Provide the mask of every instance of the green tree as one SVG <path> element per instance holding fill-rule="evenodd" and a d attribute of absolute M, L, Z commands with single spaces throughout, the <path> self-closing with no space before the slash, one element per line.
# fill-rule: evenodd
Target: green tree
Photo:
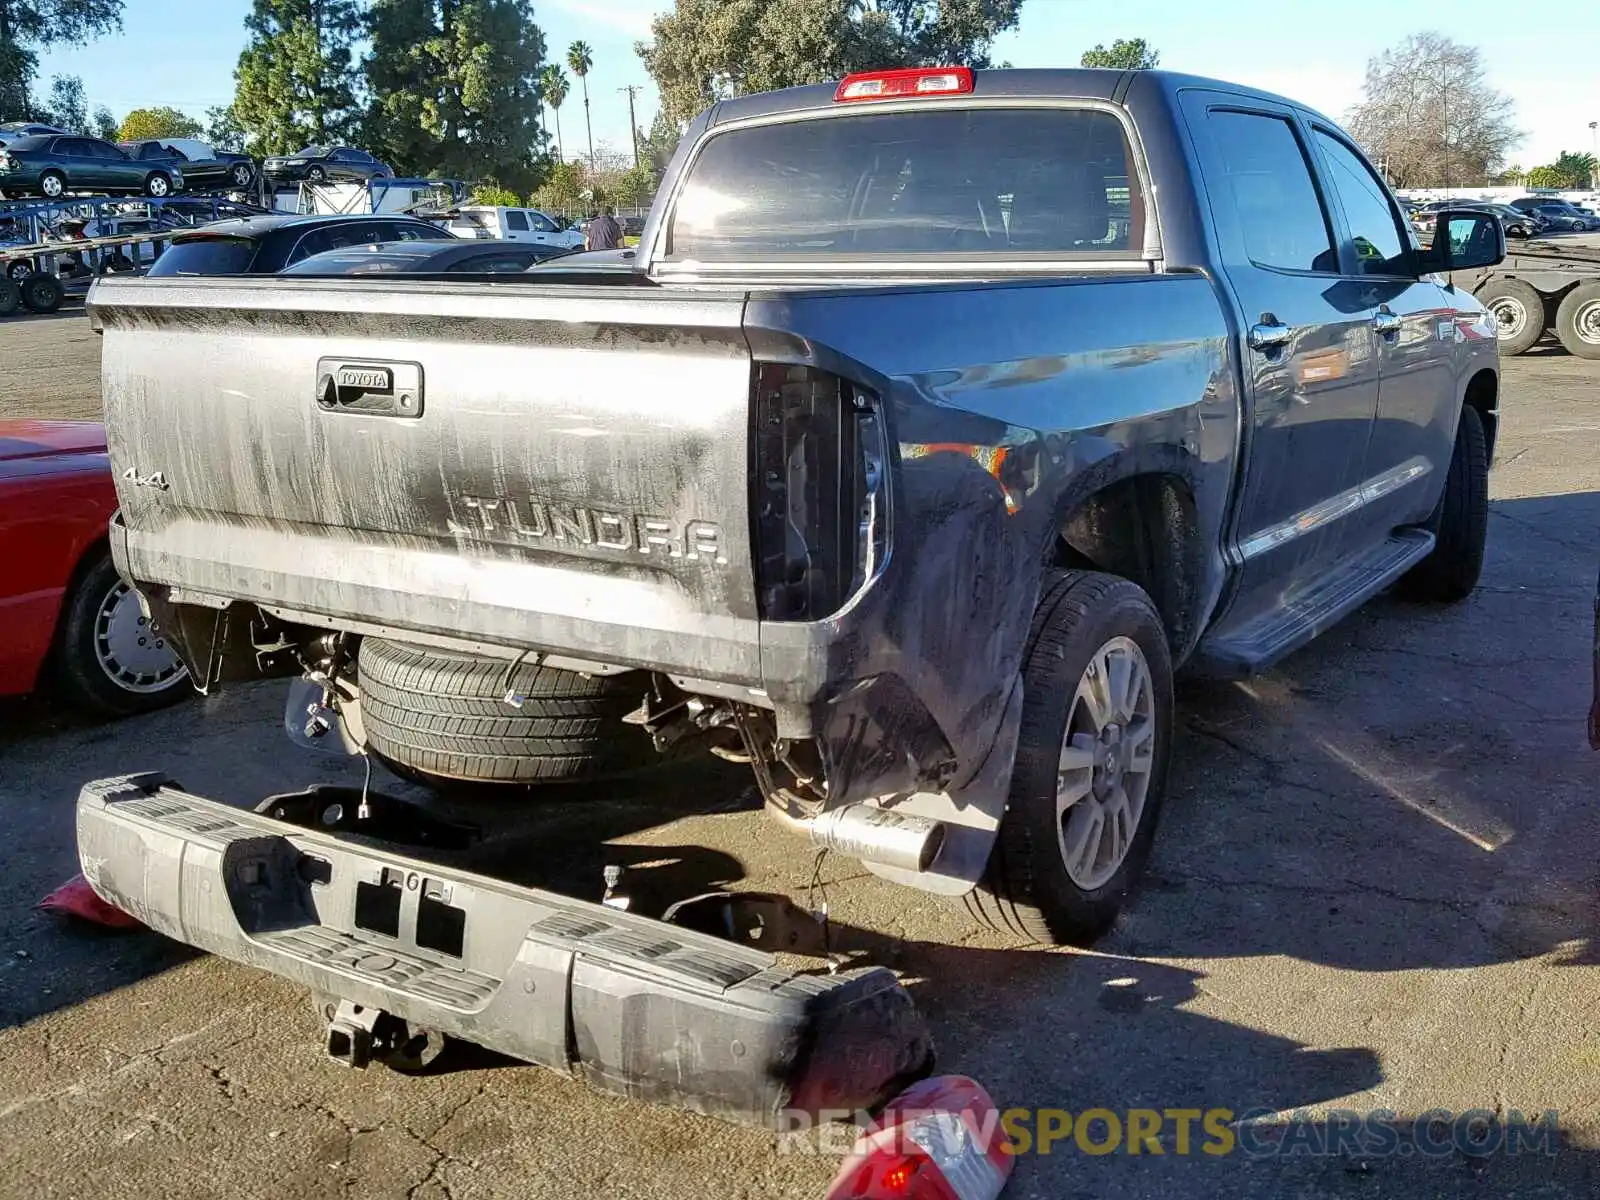
<path fill-rule="evenodd" d="M 358 80 L 351 48 L 361 29 L 362 19 L 356 0 L 254 0 L 245 24 L 250 37 L 235 70 L 236 94 L 233 107 L 238 122 L 248 134 L 251 151 L 260 155 L 291 151 L 307 144 L 341 140 L 352 133 L 357 115 L 355 95 Z"/>
<path fill-rule="evenodd" d="M 1546 189 L 1556 189 L 1570 186 L 1567 176 L 1551 165 L 1543 165 L 1531 169 L 1527 174 L 1524 182 L 1529 188 Z"/>
<path fill-rule="evenodd" d="M 50 98 L 46 107 L 38 112 L 41 119 L 58 127 L 79 133 L 88 133 L 90 125 L 87 102 L 81 77 L 56 75 L 52 79 Z"/>
<path fill-rule="evenodd" d="M 1562 176 L 1566 182 L 1560 186 L 1577 188 L 1590 186 L 1595 173 L 1596 159 L 1593 154 L 1562 151 L 1552 165 L 1553 169 Z"/>
<path fill-rule="evenodd" d="M 116 140 L 119 130 L 119 123 L 112 112 L 107 106 L 99 105 L 94 110 L 91 123 L 93 135 L 105 140 Z"/>
<path fill-rule="evenodd" d="M 572 43 L 568 48 L 567 62 L 574 75 L 578 77 L 582 88 L 590 166 L 594 167 L 594 151 L 586 77 L 593 64 L 592 50 L 586 42 L 579 40 Z"/>
<path fill-rule="evenodd" d="M 369 101 L 363 121 L 363 137 L 366 147 L 404 174 L 424 175 L 438 168 L 442 153 L 442 131 L 446 122 L 439 82 L 446 50 L 437 0 L 374 0 L 368 16 L 369 50 L 362 67 Z"/>
<path fill-rule="evenodd" d="M 201 123 L 174 108 L 166 107 L 136 109 L 127 114 L 120 127 L 117 140 L 126 141 L 168 137 L 175 138 L 198 138 L 202 132 Z"/>
<path fill-rule="evenodd" d="M 570 86 L 567 77 L 558 64 L 552 63 L 545 66 L 540 77 L 540 89 L 545 103 L 549 105 L 554 119 L 558 161 L 564 161 L 564 152 L 562 148 L 559 118 L 559 109 L 569 94 Z"/>
<path fill-rule="evenodd" d="M 206 110 L 205 129 L 205 139 L 215 148 L 237 153 L 244 153 L 248 140 L 248 135 L 239 122 L 232 105 L 211 106 Z"/>
<path fill-rule="evenodd" d="M 981 68 L 990 65 L 989 49 L 996 34 L 1015 27 L 1023 0 L 676 0 L 674 10 L 654 18 L 651 40 L 635 47 L 660 91 L 666 120 L 674 124 L 686 121 L 718 98 L 835 79 L 854 70 L 959 63 Z"/>
<path fill-rule="evenodd" d="M 615 180 L 610 190 L 610 198 L 615 204 L 630 207 L 642 207 L 650 201 L 656 189 L 657 180 L 650 163 L 642 159 L 638 165 L 630 168 Z"/>
<path fill-rule="evenodd" d="M 364 63 L 370 101 L 364 124 L 370 148 L 404 173 L 435 174 L 489 181 L 525 194 L 542 179 L 544 135 L 539 122 L 541 75 L 546 44 L 527 0 L 374 0 L 368 27 L 371 49 Z"/>
<path fill-rule="evenodd" d="M 471 204 L 499 207 L 520 207 L 523 203 L 518 193 L 509 189 L 492 185 L 479 185 L 472 193 Z"/>
<path fill-rule="evenodd" d="M 532 199 L 535 206 L 545 211 L 556 212 L 572 208 L 581 201 L 583 192 L 582 171 L 577 163 L 560 162 L 553 165 L 544 182 L 533 195 Z"/>
<path fill-rule="evenodd" d="M 31 99 L 31 88 L 38 61 L 38 50 L 60 44 L 82 44 L 93 38 L 120 29 L 124 0 L 0 0 L 0 120 L 28 118 L 37 112 Z"/>
<path fill-rule="evenodd" d="M 641 162 L 649 164 L 658 178 L 671 160 L 681 136 L 679 125 L 668 117 L 663 107 L 658 110 L 648 131 L 640 129 L 637 134 Z"/>
<path fill-rule="evenodd" d="M 1109 49 L 1099 43 L 1081 56 L 1081 66 L 1089 68 L 1152 69 L 1159 64 L 1160 54 L 1142 38 L 1130 39 L 1117 38 Z"/>

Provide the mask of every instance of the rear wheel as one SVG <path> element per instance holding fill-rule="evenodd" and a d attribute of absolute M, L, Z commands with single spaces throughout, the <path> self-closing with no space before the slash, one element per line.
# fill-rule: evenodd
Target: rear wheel
<path fill-rule="evenodd" d="M 1129 581 L 1097 572 L 1057 572 L 1046 581 L 1023 667 L 1023 717 L 1007 807 L 984 880 L 966 899 L 975 914 L 996 928 L 1045 942 L 1088 945 L 1110 927 L 1148 857 L 1164 794 L 1173 720 L 1172 671 L 1164 627 L 1147 593 Z"/>
<path fill-rule="evenodd" d="M 118 716 L 148 711 L 174 702 L 186 693 L 187 672 L 172 648 L 143 614 L 137 594 L 118 577 L 109 555 L 104 553 L 82 574 L 68 598 L 63 614 L 58 656 L 58 674 L 63 690 L 74 700 L 103 715 Z"/>
<path fill-rule="evenodd" d="M 358 659 L 363 723 L 373 750 L 382 758 L 424 781 L 510 783 L 552 782 L 619 773 L 652 764 L 660 759 L 647 732 L 621 719 L 639 706 L 644 690 L 638 675 L 590 676 L 547 667 L 406 645 L 370 637 L 361 642 Z"/>
<path fill-rule="evenodd" d="M 48 199 L 58 199 L 64 195 L 66 190 L 66 181 L 64 176 L 60 171 L 50 170 L 43 173 L 40 178 L 40 191 Z"/>
<path fill-rule="evenodd" d="M 58 310 L 64 298 L 64 290 L 60 282 L 55 276 L 44 273 L 34 273 L 25 277 L 18 285 L 22 302 L 27 308 L 36 313 L 43 314 L 53 313 Z"/>
<path fill-rule="evenodd" d="M 160 172 L 154 172 L 146 178 L 144 188 L 146 194 L 153 198 L 165 198 L 171 194 L 172 188 L 171 178 Z"/>
<path fill-rule="evenodd" d="M 17 285 L 10 277 L 0 276 L 0 317 L 8 317 L 14 315 L 21 306 L 21 300 L 20 291 Z"/>
<path fill-rule="evenodd" d="M 1462 407 L 1455 444 L 1444 491 L 1429 524 L 1437 539 L 1433 551 L 1401 579 L 1401 592 L 1415 599 L 1451 603 L 1464 599 L 1475 589 L 1482 570 L 1486 543 L 1488 514 L 1488 451 L 1485 431 L 1479 413 L 1469 406 Z"/>
<path fill-rule="evenodd" d="M 1525 282 L 1515 279 L 1499 279 L 1483 288 L 1477 295 L 1496 322 L 1501 353 L 1508 355 L 1522 355 L 1537 342 L 1544 332 L 1545 318 L 1544 302 L 1537 291 Z"/>
<path fill-rule="evenodd" d="M 1556 316 L 1556 331 L 1564 347 L 1573 355 L 1588 359 L 1600 359 L 1600 283 L 1584 283 L 1574 288 L 1563 297 Z"/>
<path fill-rule="evenodd" d="M 231 170 L 230 174 L 233 184 L 239 188 L 245 188 L 251 183 L 254 176 L 254 169 L 248 163 L 237 163 Z"/>

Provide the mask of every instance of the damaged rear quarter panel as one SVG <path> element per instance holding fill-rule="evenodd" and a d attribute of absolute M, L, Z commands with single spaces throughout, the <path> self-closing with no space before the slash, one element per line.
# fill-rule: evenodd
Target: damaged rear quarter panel
<path fill-rule="evenodd" d="M 973 778 L 991 750 L 1011 754 L 1005 721 L 1043 576 L 1066 516 L 1094 491 L 1134 474 L 1158 472 L 1180 477 L 1193 497 L 1205 552 L 1199 602 L 1209 611 L 1221 588 L 1220 532 L 1232 482 L 1239 430 L 1239 405 L 1227 325 L 1212 281 L 1201 275 L 1100 275 L 1066 279 L 751 296 L 745 326 L 756 359 L 808 363 L 853 379 L 883 396 L 899 466 L 892 474 L 890 553 L 880 578 L 836 618 L 808 625 L 763 624 L 762 659 L 765 688 L 779 708 L 802 706 L 830 761 L 830 802 L 839 803 L 925 786 L 937 755 L 952 792 Z M 996 478 L 987 468 L 997 456 L 960 452 L 951 446 L 1003 448 L 1010 465 Z M 907 737 L 924 712 L 943 739 Z"/>

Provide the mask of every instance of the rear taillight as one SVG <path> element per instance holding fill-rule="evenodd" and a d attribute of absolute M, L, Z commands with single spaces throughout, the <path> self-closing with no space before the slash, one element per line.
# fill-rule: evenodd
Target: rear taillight
<path fill-rule="evenodd" d="M 875 396 L 836 376 L 807 367 L 759 363 L 753 383 L 752 531 L 761 617 L 768 620 L 804 621 L 821 619 L 837 611 L 877 573 L 884 557 L 887 535 L 887 446 L 882 414 Z"/>

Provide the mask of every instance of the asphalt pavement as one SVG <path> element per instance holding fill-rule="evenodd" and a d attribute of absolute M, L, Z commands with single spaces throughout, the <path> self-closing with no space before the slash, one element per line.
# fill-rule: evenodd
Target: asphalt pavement
<path fill-rule="evenodd" d="M 1171 1124 L 1141 1153 L 1090 1154 L 1071 1136 L 1019 1159 L 1012 1198 L 1592 1197 L 1600 1188 L 1600 952 L 1595 944 L 1600 758 L 1584 748 L 1591 608 L 1600 540 L 1600 369 L 1549 346 L 1505 364 L 1504 411 L 1484 585 L 1462 606 L 1432 609 L 1383 598 L 1249 685 L 1184 685 L 1172 792 L 1140 899 L 1093 953 L 1019 948 L 973 926 L 960 908 L 880 882 L 837 857 L 827 863 L 828 903 L 846 950 L 900 969 L 934 1029 L 942 1068 L 976 1075 L 1006 1108 L 1257 1112 L 1270 1135 L 1209 1155 L 1198 1132 L 1184 1153 Z M 84 779 L 161 768 L 194 790 L 239 803 L 316 781 L 355 781 L 349 762 L 295 752 L 281 734 L 281 684 L 244 687 L 121 724 L 90 724 L 40 699 L 0 709 L 0 1101 L 0 1192 L 21 1197 L 533 1197 L 819 1198 L 838 1163 L 815 1145 L 611 1097 L 541 1069 L 480 1057 L 436 1078 L 340 1069 L 321 1054 L 318 1025 L 303 990 L 144 933 L 108 934 L 67 925 L 30 907 L 75 870 L 71 805 Z M 812 856 L 750 807 L 732 773 L 645 787 L 573 790 L 521 812 L 500 866 L 517 877 L 598 894 L 602 855 L 636 862 L 642 894 L 722 884 L 804 893 Z M 79 316 L 0 323 L 0 360 L 52 364 L 0 403 L 44 415 L 93 415 L 96 343 Z M 1558 1140 L 1482 1157 L 1452 1147 L 1447 1116 L 1430 1110 L 1557 1113 Z M 1343 1111 L 1392 1110 L 1400 1137 L 1390 1148 L 1339 1144 Z"/>

